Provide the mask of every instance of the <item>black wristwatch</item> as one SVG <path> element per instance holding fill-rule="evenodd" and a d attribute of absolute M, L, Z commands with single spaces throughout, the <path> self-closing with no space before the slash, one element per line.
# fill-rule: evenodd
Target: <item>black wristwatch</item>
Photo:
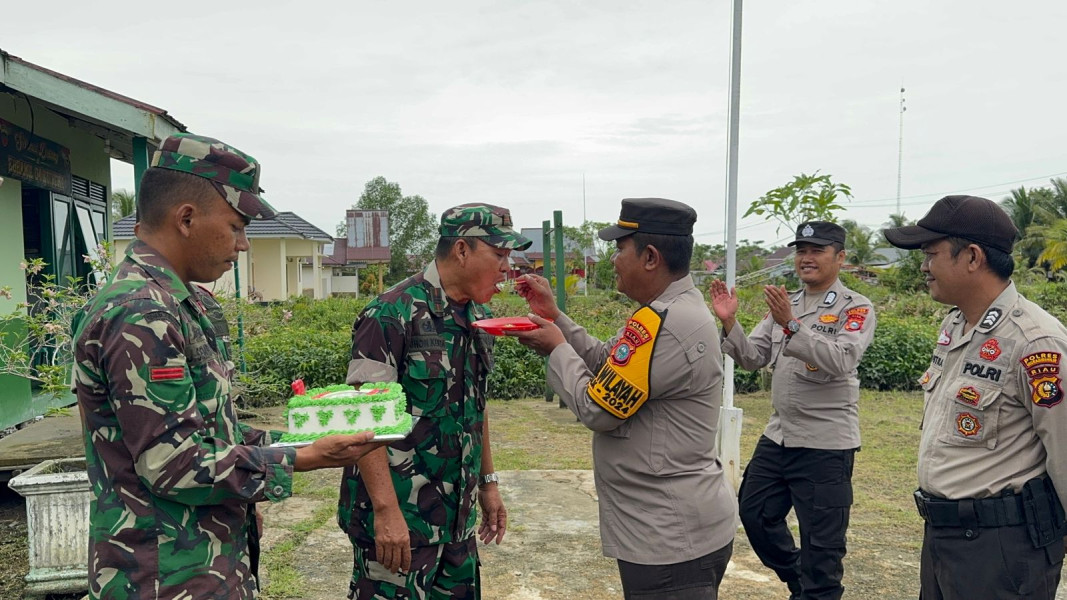
<path fill-rule="evenodd" d="M 790 337 L 798 332 L 801 328 L 801 324 L 797 319 L 792 319 L 788 321 L 785 328 L 788 336 Z"/>

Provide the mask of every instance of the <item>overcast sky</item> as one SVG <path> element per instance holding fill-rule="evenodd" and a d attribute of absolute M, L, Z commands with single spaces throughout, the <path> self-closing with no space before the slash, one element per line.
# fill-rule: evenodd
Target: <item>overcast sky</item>
<path fill-rule="evenodd" d="M 731 3 L 664 0 L 402 1 L 194 3 L 57 1 L 5 3 L 0 48 L 23 59 L 163 108 L 193 131 L 222 139 L 261 160 L 267 197 L 279 210 L 291 210 L 330 233 L 370 179 L 380 175 L 427 199 L 434 214 L 461 202 L 484 201 L 509 207 L 518 226 L 535 227 L 562 208 L 566 224 L 615 220 L 623 197 L 661 196 L 692 204 L 698 211 L 697 242 L 713 244 L 725 241 L 726 142 Z M 855 197 L 844 216 L 877 227 L 896 209 L 900 87 L 906 87 L 901 204 L 906 216 L 917 219 L 943 194 L 970 193 L 1001 200 L 1013 187 L 1046 185 L 1049 176 L 1067 176 L 1067 35 L 1067 2 L 1058 0 L 1008 2 L 979 0 L 779 0 L 747 3 L 744 8 L 740 143 L 739 214 L 750 202 L 801 173 L 819 170 L 852 187 Z M 775 244 L 791 236 L 758 218 L 742 219 L 738 237 Z M 132 189 L 132 166 L 114 163 L 114 187 Z"/>

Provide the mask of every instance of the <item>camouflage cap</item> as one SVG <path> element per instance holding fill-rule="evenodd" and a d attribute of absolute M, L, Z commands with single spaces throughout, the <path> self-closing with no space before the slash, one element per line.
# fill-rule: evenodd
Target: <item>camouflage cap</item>
<path fill-rule="evenodd" d="M 179 133 L 166 138 L 152 157 L 150 168 L 164 168 L 196 175 L 209 180 L 231 206 L 240 213 L 252 219 L 270 219 L 276 217 L 276 210 L 259 195 L 264 191 L 259 186 L 260 164 L 252 157 L 216 139 L 189 133 Z"/>
<path fill-rule="evenodd" d="M 482 203 L 470 203 L 447 209 L 442 215 L 439 231 L 442 237 L 477 237 L 494 247 L 524 250 L 532 244 L 531 240 L 514 231 L 509 211 L 504 208 Z"/>

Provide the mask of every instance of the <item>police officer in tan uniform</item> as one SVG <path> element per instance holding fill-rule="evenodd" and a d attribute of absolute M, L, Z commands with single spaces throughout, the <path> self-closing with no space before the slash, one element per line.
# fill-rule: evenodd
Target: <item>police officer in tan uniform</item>
<path fill-rule="evenodd" d="M 599 499 L 601 536 L 604 555 L 618 560 L 625 599 L 714 600 L 732 551 L 737 505 L 714 449 L 722 386 L 721 356 L 715 322 L 689 273 L 696 213 L 691 207 L 675 201 L 649 198 L 623 200 L 618 224 L 599 231 L 601 239 L 615 241 L 617 249 L 612 258 L 619 291 L 642 305 L 612 339 L 604 342 L 594 338 L 557 308 L 546 279 L 536 276 L 521 278 L 515 289 L 527 299 L 541 330 L 518 334 L 522 343 L 548 356 L 548 382 L 584 425 L 593 431 L 594 476 Z"/>
<path fill-rule="evenodd" d="M 1067 405 L 1064 401 L 1062 369 L 1067 352 L 1067 330 L 1054 317 L 1020 295 L 1010 278 L 1015 265 L 1011 253 L 1018 231 L 1006 213 L 991 200 L 970 196 L 948 196 L 938 201 L 916 225 L 884 230 L 887 241 L 900 248 L 923 250 L 922 268 L 932 299 L 954 307 L 941 324 L 931 363 L 920 380 L 925 396 L 918 466 L 917 508 L 925 523 L 920 565 L 921 599 L 1054 599 L 1061 572 L 1066 530 L 1063 507 L 1067 502 Z"/>
<path fill-rule="evenodd" d="M 710 289 L 715 313 L 723 325 L 723 352 L 734 358 L 742 368 L 753 370 L 769 365 L 772 370 L 772 402 L 774 411 L 745 471 L 739 494 L 740 518 L 756 555 L 788 585 L 792 599 L 835 599 L 841 598 L 845 537 L 853 497 L 851 481 L 855 452 L 860 448 L 857 365 L 874 335 L 876 316 L 869 299 L 843 286 L 837 276 L 845 258 L 845 230 L 834 223 L 814 221 L 799 224 L 795 241 L 795 271 L 805 288 L 789 295 L 783 287 L 765 285 L 764 297 L 770 311 L 747 338 L 736 318 L 738 304 L 736 292 L 717 279 Z M 800 524 L 799 550 L 785 520 L 792 507 Z"/>

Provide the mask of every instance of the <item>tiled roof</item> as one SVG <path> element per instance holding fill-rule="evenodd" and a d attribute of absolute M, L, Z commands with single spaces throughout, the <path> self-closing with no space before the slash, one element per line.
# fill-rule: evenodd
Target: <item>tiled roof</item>
<path fill-rule="evenodd" d="M 328 243 L 333 241 L 333 237 L 290 211 L 279 212 L 275 219 L 251 221 L 246 228 L 247 238 L 299 238 Z M 134 232 L 135 217 L 131 215 L 113 223 L 114 239 L 133 239 Z"/>

